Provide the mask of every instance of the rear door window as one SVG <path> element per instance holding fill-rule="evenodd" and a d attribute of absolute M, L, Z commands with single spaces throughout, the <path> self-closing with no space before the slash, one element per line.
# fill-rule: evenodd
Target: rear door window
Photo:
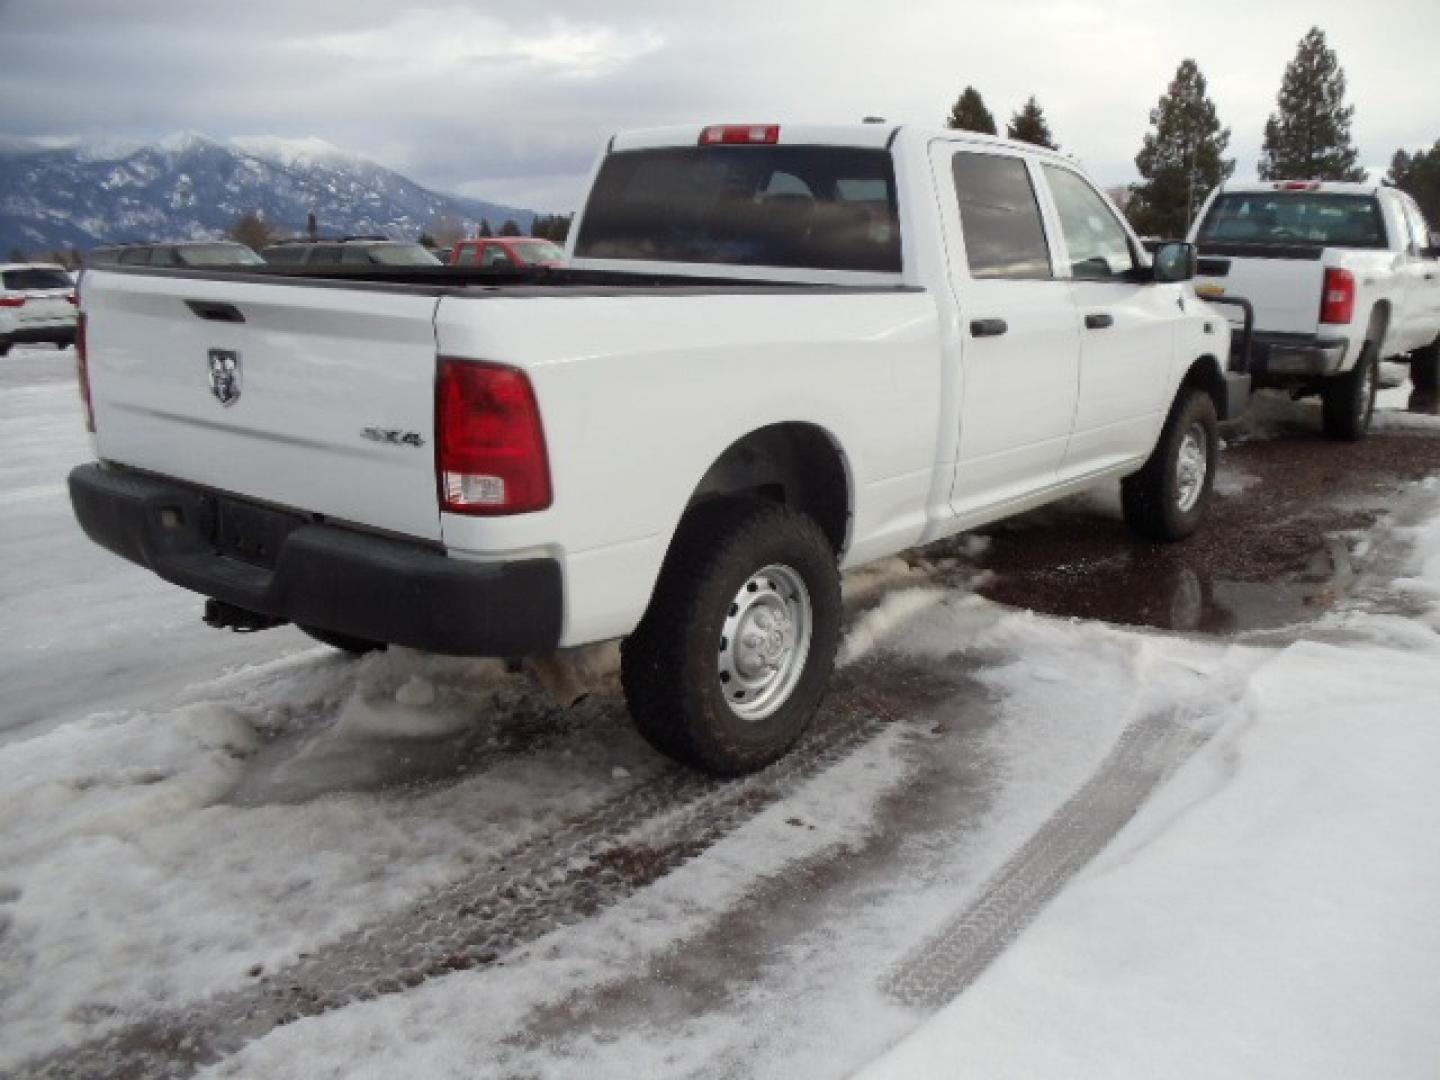
<path fill-rule="evenodd" d="M 893 161 L 887 151 L 852 148 L 766 145 L 675 148 L 611 153 L 603 162 L 584 213 L 575 252 L 578 257 L 588 258 L 899 273 L 902 265 Z"/>
<path fill-rule="evenodd" d="M 952 156 L 952 169 L 970 273 L 973 278 L 1052 278 L 1050 255 L 1036 194 L 1024 158 L 965 151 Z"/>

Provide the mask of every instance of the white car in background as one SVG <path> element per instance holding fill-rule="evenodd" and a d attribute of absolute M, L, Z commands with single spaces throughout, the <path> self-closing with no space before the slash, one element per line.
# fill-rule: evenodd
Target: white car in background
<path fill-rule="evenodd" d="M 14 344 L 50 342 L 62 347 L 73 343 L 76 335 L 77 313 L 75 285 L 65 268 L 57 264 L 0 263 L 0 356 L 6 355 Z"/>

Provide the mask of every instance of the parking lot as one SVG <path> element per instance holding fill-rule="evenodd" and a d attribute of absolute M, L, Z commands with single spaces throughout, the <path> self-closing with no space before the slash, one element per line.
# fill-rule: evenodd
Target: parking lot
<path fill-rule="evenodd" d="M 716 782 L 661 759 L 632 732 L 613 674 L 581 704 L 563 713 L 500 663 L 431 657 L 401 649 L 352 661 L 287 629 L 237 636 L 201 626 L 198 600 L 92 548 L 70 519 L 63 483 L 69 467 L 89 457 L 67 350 L 17 348 L 1 367 L 0 677 L 8 690 L 0 727 L 0 812 L 9 821 L 0 853 L 0 1069 L 52 1076 L 251 1075 L 427 1075 L 466 1064 L 470 1076 L 842 1076 L 880 1057 L 989 972 L 1076 881 L 1089 885 L 1174 834 L 1227 753 L 1245 760 L 1245 732 L 1322 683 L 1336 656 L 1368 664 L 1395 717 L 1426 714 L 1437 690 L 1414 673 L 1435 662 L 1440 541 L 1440 416 L 1408 411 L 1406 387 L 1385 391 L 1372 436 L 1357 445 L 1321 440 L 1315 406 L 1267 397 L 1227 439 L 1212 518 L 1191 542 L 1162 548 L 1129 537 L 1107 489 L 850 574 L 841 669 L 816 725 L 797 752 L 746 780 Z M 1404 1052 L 1436 995 L 1398 977 L 1368 990 Z M 1355 873 L 1412 884 L 1420 908 L 1437 873 L 1433 847 L 1415 846 L 1408 867 L 1348 850 Z M 977 1014 L 992 1024 L 1025 972 L 1016 959 L 976 989 Z M 1355 909 L 1356 949 L 1387 932 Z M 1136 945 L 1136 967 L 1166 948 L 1159 936 Z M 1058 980 L 1084 992 L 1083 965 L 1071 964 Z M 1436 750 L 1422 739 L 1408 750 L 1417 770 Z M 1060 1042 L 1077 1024 L 1060 1013 Z M 1243 983 L 1243 961 L 1221 974 Z M 1414 836 L 1386 825 L 1396 846 Z M 1362 693 L 1352 678 L 1330 692 Z"/>

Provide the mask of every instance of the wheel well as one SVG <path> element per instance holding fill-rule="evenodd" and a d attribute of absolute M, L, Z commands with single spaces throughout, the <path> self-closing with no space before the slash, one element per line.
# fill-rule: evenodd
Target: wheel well
<path fill-rule="evenodd" d="M 711 465 L 695 489 L 687 505 L 686 512 L 699 503 L 719 497 L 749 494 L 770 499 L 793 507 L 811 516 L 819 525 L 837 554 L 844 548 L 850 516 L 849 479 L 843 455 L 827 432 L 812 424 L 795 422 L 774 425 L 754 431 L 734 443 Z"/>
<path fill-rule="evenodd" d="M 1193 362 L 1181 382 L 1181 388 L 1188 387 L 1200 389 L 1210 395 L 1215 404 L 1217 413 L 1223 416 L 1226 408 L 1227 390 L 1221 366 L 1217 358 L 1210 355 L 1202 355 Z"/>

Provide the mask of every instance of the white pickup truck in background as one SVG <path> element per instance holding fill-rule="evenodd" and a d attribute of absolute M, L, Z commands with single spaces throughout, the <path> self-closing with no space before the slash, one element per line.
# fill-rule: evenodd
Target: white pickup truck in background
<path fill-rule="evenodd" d="M 1126 519 L 1145 537 L 1173 541 L 1195 530 L 1209 499 L 1218 453 L 1216 423 L 1244 408 L 1250 380 L 1229 367 L 1229 323 L 1192 293 L 1193 247 L 1170 243 L 1150 262 L 1121 216 L 1069 159 L 1048 150 L 969 133 L 870 124 L 841 127 L 718 125 L 618 134 L 605 150 L 567 247 L 571 268 L 517 278 L 468 268 L 163 270 L 119 267 L 88 272 L 82 286 L 81 368 L 99 462 L 75 468 L 69 484 L 78 521 L 97 543 L 211 599 L 206 621 L 243 630 L 292 621 L 322 640 L 357 651 L 386 642 L 460 655 L 542 656 L 623 637 L 621 680 L 638 727 L 664 753 L 718 774 L 754 770 L 784 753 L 816 711 L 841 633 L 839 570 L 1019 512 L 1109 478 L 1122 478 Z"/>
<path fill-rule="evenodd" d="M 1333 438 L 1353 440 L 1364 436 L 1372 417 L 1380 360 L 1407 360 L 1416 389 L 1434 394 L 1440 381 L 1440 251 L 1418 206 L 1407 193 L 1384 185 L 1307 181 L 1223 184 L 1206 201 L 1190 235 L 1200 255 L 1195 289 L 1201 295 L 1241 297 L 1250 301 L 1256 313 L 1250 367 L 1257 387 L 1278 387 L 1298 394 L 1317 393 L 1322 397 L 1324 430 Z"/>

